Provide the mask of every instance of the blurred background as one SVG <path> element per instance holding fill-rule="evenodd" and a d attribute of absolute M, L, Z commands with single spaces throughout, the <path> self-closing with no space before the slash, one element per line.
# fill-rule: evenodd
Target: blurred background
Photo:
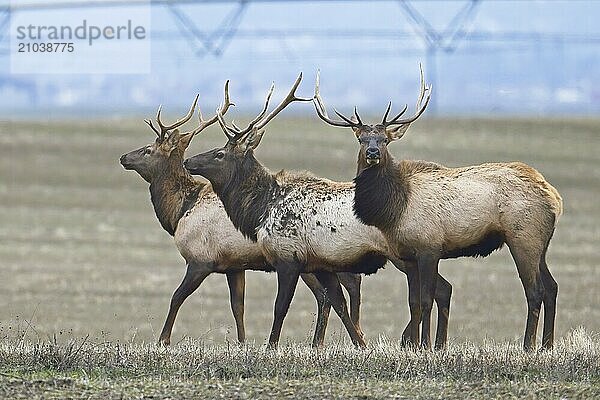
<path fill-rule="evenodd" d="M 95 340 L 156 341 L 171 297 L 186 268 L 170 236 L 157 224 L 146 184 L 135 172 L 122 170 L 118 156 L 152 142 L 155 136 L 141 120 L 153 116 L 162 102 L 168 120 L 184 114 L 196 93 L 206 116 L 221 102 L 224 80 L 231 79 L 231 96 L 237 107 L 228 114 L 242 121 L 259 111 L 271 81 L 276 82 L 276 103 L 301 71 L 305 72 L 299 95 L 312 96 L 316 70 L 321 69 L 321 94 L 327 104 L 347 114 L 357 104 L 364 120 L 379 120 L 389 99 L 397 109 L 407 102 L 412 112 L 418 91 L 420 62 L 434 90 L 428 110 L 401 141 L 389 147 L 397 158 L 432 160 L 450 166 L 519 160 L 535 167 L 563 194 L 565 209 L 548 254 L 549 266 L 559 284 L 556 330 L 559 339 L 579 325 L 592 332 L 600 332 L 600 255 L 600 118 L 600 1 L 250 1 L 200 0 L 12 1 L 0 0 L 0 302 L 0 337 L 26 337 L 33 340 L 90 335 Z M 57 14 L 70 23 L 100 13 L 136 20 L 148 11 L 151 15 L 149 74 L 74 74 L 67 63 L 63 74 L 22 74 L 10 73 L 10 18 L 56 21 Z M 451 342 L 495 340 L 521 342 L 527 310 L 523 290 L 506 247 L 485 260 L 465 259 L 442 261 L 440 271 L 454 286 L 449 332 Z M 357 147 L 351 132 L 326 126 L 316 117 L 310 104 L 293 104 L 271 123 L 256 157 L 270 169 L 308 169 L 321 176 L 346 181 L 354 178 Z M 175 325 L 173 343 L 187 336 L 219 342 L 236 340 L 224 276 L 213 275 L 184 303 Z M 381 335 L 397 339 L 408 320 L 406 278 L 390 266 L 364 281 L 362 327 L 371 342 Z M 249 339 L 262 345 L 270 328 L 276 285 L 274 274 L 247 273 L 246 325 Z M 315 311 L 314 299 L 301 283 L 282 332 L 284 340 L 310 343 Z M 192 142 L 189 155 L 224 144 L 224 136 L 213 126 Z M 332 315 L 329 340 L 347 338 L 338 318 Z M 133 52 L 110 60 L 116 67 L 147 54 Z"/>
<path fill-rule="evenodd" d="M 215 108 L 224 80 L 232 79 L 232 94 L 243 108 L 258 107 L 271 81 L 284 89 L 301 70 L 306 74 L 302 92 L 310 96 L 316 70 L 321 68 L 323 95 L 327 101 L 343 109 L 357 105 L 363 110 L 380 113 L 391 98 L 399 105 L 412 100 L 418 87 L 418 62 L 423 63 L 427 78 L 436 90 L 427 115 L 518 114 L 594 114 L 600 110 L 600 28 L 596 22 L 600 12 L 600 3 L 592 1 L 393 1 L 197 0 L 13 1 L 12 12 L 5 1 L 0 7 L 0 114 L 49 116 L 126 115 L 153 110 L 159 102 L 174 108 L 188 104 L 197 92 L 201 94 L 206 108 Z M 45 74 L 41 69 L 38 74 L 11 75 L 9 67 L 9 15 L 32 18 L 58 13 L 85 17 L 104 12 L 135 17 L 146 11 L 151 10 L 151 73 L 135 75 Z M 115 64 L 126 63 L 140 54 L 130 54 L 125 58 L 114 59 Z M 311 112 L 301 107 L 293 107 L 294 112 Z"/>

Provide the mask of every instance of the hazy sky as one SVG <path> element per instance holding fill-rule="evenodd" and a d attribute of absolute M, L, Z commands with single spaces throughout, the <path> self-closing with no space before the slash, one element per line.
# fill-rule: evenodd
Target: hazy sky
<path fill-rule="evenodd" d="M 144 111 L 152 109 L 159 103 L 175 107 L 185 106 L 198 91 L 211 109 L 217 104 L 224 80 L 231 79 L 232 93 L 251 113 L 263 98 L 272 80 L 283 92 L 301 70 L 306 74 L 300 94 L 312 95 L 315 71 L 320 68 L 323 98 L 342 109 L 356 105 L 378 112 L 391 99 L 397 105 L 414 102 L 418 87 L 418 63 L 423 61 L 428 79 L 435 81 L 434 96 L 439 113 L 469 113 L 523 112 L 531 113 L 570 112 L 598 113 L 600 107 L 600 28 L 596 22 L 600 14 L 600 1 L 483 1 L 477 8 L 474 20 L 463 28 L 472 33 L 473 40 L 459 41 L 454 51 L 438 52 L 435 68 L 427 63 L 425 43 L 398 3 L 393 1 L 362 2 L 259 3 L 247 5 L 238 28 L 240 35 L 234 36 L 222 55 L 195 55 L 189 42 L 185 40 L 173 11 L 163 7 L 152 8 L 150 73 L 121 75 L 45 74 L 42 66 L 36 74 L 10 75 L 8 53 L 0 57 L 0 104 L 5 112 L 35 108 L 49 114 L 82 110 L 90 113 Z M 219 4 L 178 6 L 200 31 L 211 32 L 238 6 L 234 4 Z M 410 3 L 440 34 L 466 2 L 461 1 L 419 1 Z M 139 18 L 144 10 L 140 7 L 105 9 L 109 19 Z M 59 12 L 64 23 L 72 23 L 96 11 L 85 9 L 75 13 Z M 140 56 L 134 51 L 111 60 L 117 67 Z M 29 18 L 54 20 L 50 11 L 32 12 Z M 525 33 L 541 34 L 541 41 L 521 37 Z M 256 37 L 259 30 L 268 31 L 271 37 Z"/>

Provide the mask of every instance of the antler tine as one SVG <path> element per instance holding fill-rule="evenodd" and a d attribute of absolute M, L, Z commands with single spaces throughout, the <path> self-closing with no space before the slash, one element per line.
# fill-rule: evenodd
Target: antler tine
<path fill-rule="evenodd" d="M 303 76 L 302 71 L 300 73 L 291 89 L 290 90 L 287 95 L 277 107 L 267 116 L 263 119 L 256 125 L 256 129 L 259 130 L 265 126 L 277 115 L 285 108 L 290 104 L 295 101 L 302 101 L 300 102 L 312 101 L 312 99 L 307 98 L 303 98 L 297 97 L 295 93 L 301 81 Z"/>
<path fill-rule="evenodd" d="M 259 114 L 250 122 L 246 128 L 242 129 L 233 123 L 232 126 L 227 126 L 221 114 L 220 120 L 222 120 L 225 127 L 229 133 L 233 134 L 233 136 L 227 135 L 231 141 L 236 141 L 240 138 L 252 131 L 265 115 L 267 113 L 271 97 L 274 91 L 274 83 L 272 83 L 270 88 L 267 94 L 263 108 Z"/>
<path fill-rule="evenodd" d="M 224 101 L 218 108 L 215 116 L 214 116 L 208 120 L 204 120 L 199 106 L 198 111 L 199 126 L 189 133 L 195 135 L 201 132 L 208 127 L 217 122 L 219 118 L 219 114 L 224 115 L 228 110 L 232 106 L 236 105 L 230 101 L 229 90 L 229 80 L 227 80 L 225 84 L 224 91 Z"/>
<path fill-rule="evenodd" d="M 156 116 L 157 117 L 155 117 L 158 122 L 160 119 L 161 114 L 162 110 L 162 104 L 160 104 L 157 111 Z M 160 124 L 159 125 L 160 127 Z"/>
<path fill-rule="evenodd" d="M 423 70 L 422 65 L 423 64 L 419 63 L 420 75 L 420 92 L 416 107 L 418 109 L 423 99 L 425 93 L 427 89 L 425 85 Z"/>
<path fill-rule="evenodd" d="M 231 124 L 233 128 L 239 131 L 241 131 L 241 128 L 236 125 L 235 123 L 236 122 L 232 120 Z"/>
<path fill-rule="evenodd" d="M 275 88 L 274 82 L 273 82 L 270 87 L 269 91 L 266 98 L 264 106 L 261 112 L 256 118 L 251 121 L 247 127 L 241 132 L 246 133 L 247 133 L 251 131 L 261 120 L 265 115 L 267 113 L 270 101 L 271 98 L 274 91 L 274 86 Z"/>
<path fill-rule="evenodd" d="M 334 112 L 341 118 L 349 124 L 353 124 L 351 126 L 359 125 L 358 124 L 358 122 L 356 121 L 351 120 L 353 119 L 348 118 L 342 114 L 334 108 Z"/>
<path fill-rule="evenodd" d="M 164 125 L 161 120 L 162 104 L 159 108 L 157 112 L 156 121 L 160 128 L 163 135 L 167 132 L 178 127 L 179 127 L 187 122 L 192 118 L 200 94 L 197 94 L 191 107 L 187 114 L 183 118 L 178 120 L 174 123 L 170 125 Z"/>
<path fill-rule="evenodd" d="M 387 108 L 384 114 L 381 124 L 385 126 L 387 121 L 387 118 L 391 109 L 392 102 L 390 101 L 388 104 Z"/>
<path fill-rule="evenodd" d="M 157 133 L 158 136 L 158 140 L 161 141 L 163 140 L 167 132 L 167 130 L 163 129 L 163 127 L 160 119 L 161 117 L 162 108 L 162 104 L 160 104 L 157 110 L 156 116 L 155 118 L 158 124 L 160 131 L 161 132 Z"/>
<path fill-rule="evenodd" d="M 409 107 L 405 104 L 401 111 L 393 118 L 389 121 L 382 123 L 383 126 L 388 126 L 395 123 L 407 110 L 408 108 Z M 385 116 L 384 119 L 385 121 Z"/>
<path fill-rule="evenodd" d="M 144 122 L 156 133 L 157 137 L 161 138 L 161 132 L 154 126 L 153 122 L 149 119 L 144 119 Z"/>
<path fill-rule="evenodd" d="M 334 109 L 334 112 L 341 118 L 346 122 L 337 121 L 330 119 L 326 110 L 326 107 L 320 95 L 320 70 L 317 71 L 315 89 L 315 93 L 313 97 L 313 103 L 315 107 L 318 117 L 325 122 L 330 125 L 340 127 L 357 127 L 361 125 L 349 119 Z"/>
<path fill-rule="evenodd" d="M 315 88 L 313 99 L 313 103 L 315 107 L 317 113 L 320 118 L 324 121 L 330 124 L 337 126 L 347 126 L 339 122 L 340 125 L 334 121 L 330 119 L 327 112 L 326 107 L 320 95 L 320 70 L 317 70 Z"/>
<path fill-rule="evenodd" d="M 216 117 L 219 124 L 224 133 L 230 141 L 235 140 L 236 135 L 231 133 L 229 127 L 227 127 L 226 123 L 224 120 L 222 112 L 222 106 L 219 106 L 216 111 Z"/>
<path fill-rule="evenodd" d="M 323 115 L 326 118 L 328 118 L 326 108 L 324 104 L 320 95 L 320 70 L 317 70 L 315 88 L 315 92 L 313 98 L 313 103 L 319 116 Z"/>
<path fill-rule="evenodd" d="M 416 111 L 414 115 L 408 118 L 404 119 L 398 119 L 406 110 L 406 105 L 403 112 L 397 116 L 392 120 L 388 122 L 386 126 L 395 125 L 405 124 L 409 124 L 413 122 L 421 116 L 425 110 L 430 100 L 431 96 L 432 87 L 431 85 L 427 86 L 425 84 L 422 66 L 423 65 L 419 64 L 420 70 L 420 91 L 418 99 L 416 105 Z"/>
<path fill-rule="evenodd" d="M 355 105 L 354 110 L 354 115 L 356 118 L 358 123 L 362 125 L 363 124 L 357 111 L 357 107 Z"/>
<path fill-rule="evenodd" d="M 295 101 L 310 101 L 313 99 L 298 98 L 295 93 L 302 79 L 302 73 L 300 73 L 290 91 L 277 107 L 270 113 L 266 115 L 269 107 L 270 101 L 274 91 L 274 84 L 272 84 L 267 95 L 263 108 L 257 117 L 256 117 L 250 122 L 246 128 L 242 129 L 233 123 L 229 126 L 226 125 L 223 119 L 223 123 L 231 140 L 236 141 L 252 132 L 255 132 L 261 129 L 288 105 Z M 234 134 L 231 138 L 230 134 Z M 263 138 L 261 134 L 259 138 Z"/>

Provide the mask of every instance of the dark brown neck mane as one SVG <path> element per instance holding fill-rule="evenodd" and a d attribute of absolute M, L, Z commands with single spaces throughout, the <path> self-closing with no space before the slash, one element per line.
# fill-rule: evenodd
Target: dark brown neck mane
<path fill-rule="evenodd" d="M 196 202 L 199 193 L 206 184 L 201 182 L 196 181 L 182 165 L 182 158 L 173 157 L 175 160 L 168 159 L 170 164 L 151 180 L 150 188 L 151 200 L 157 217 L 161 225 L 173 237 L 179 221 L 186 211 L 192 208 Z"/>
<path fill-rule="evenodd" d="M 376 227 L 384 231 L 393 227 L 406 208 L 410 187 L 406 175 L 399 164 L 393 161 L 392 157 L 388 155 L 377 165 L 362 169 L 359 161 L 359 174 L 354 178 L 355 186 L 354 213 L 364 224 Z"/>
<path fill-rule="evenodd" d="M 263 166 L 258 162 L 252 154 L 247 154 L 237 166 L 230 180 L 221 185 L 213 183 L 213 189 L 222 202 L 229 217 L 236 228 L 246 237 L 257 242 L 257 230 L 271 206 L 274 198 L 279 191 L 279 187 L 273 175 Z"/>

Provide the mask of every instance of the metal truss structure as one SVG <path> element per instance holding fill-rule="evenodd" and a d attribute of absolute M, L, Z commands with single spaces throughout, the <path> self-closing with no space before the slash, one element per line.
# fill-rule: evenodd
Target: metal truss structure
<path fill-rule="evenodd" d="M 150 5 L 165 8 L 173 17 L 176 24 L 177 32 L 152 32 L 153 39 L 166 40 L 187 40 L 193 54 L 199 57 L 210 55 L 218 57 L 222 55 L 231 41 L 237 36 L 257 38 L 291 38 L 302 35 L 310 35 L 335 38 L 355 38 L 402 39 L 417 38 L 420 42 L 419 48 L 424 49 L 430 57 L 435 57 L 436 52 L 453 53 L 462 43 L 558 43 L 600 44 L 600 36 L 570 35 L 553 33 L 523 32 L 478 32 L 470 29 L 482 0 L 465 0 L 463 6 L 453 17 L 444 29 L 438 30 L 433 27 L 426 17 L 412 5 L 422 0 L 376 0 L 370 2 L 396 2 L 410 23 L 410 31 L 394 29 L 362 29 L 332 30 L 327 28 L 310 30 L 294 28 L 242 30 L 238 29 L 243 19 L 244 13 L 252 3 L 345 3 L 360 2 L 360 0 L 136 0 L 42 1 L 8 2 L 4 0 L 0 5 L 0 42 L 6 42 L 5 36 L 10 19 L 10 14 L 43 10 L 86 8 L 114 8 Z M 185 9 L 185 5 L 202 5 L 217 4 L 231 5 L 231 10 L 215 29 L 209 30 L 199 28 Z"/>
<path fill-rule="evenodd" d="M 282 54 L 290 54 L 290 49 L 285 39 L 310 35 L 321 37 L 333 38 L 391 40 L 413 40 L 417 45 L 411 50 L 425 55 L 429 81 L 436 87 L 436 60 L 440 52 L 451 54 L 461 47 L 461 51 L 493 51 L 492 45 L 507 44 L 512 48 L 518 46 L 538 47 L 544 44 L 581 44 L 600 45 L 600 36 L 529 32 L 479 32 L 471 29 L 482 0 L 466 0 L 444 29 L 435 29 L 426 17 L 415 8 L 413 3 L 423 0 L 376 0 L 371 2 L 396 2 L 409 22 L 410 31 L 391 28 L 373 29 L 302 29 L 291 27 L 284 29 L 273 29 L 265 28 L 249 30 L 238 29 L 246 11 L 252 3 L 330 3 L 335 2 L 346 3 L 355 2 L 360 0 L 153 0 L 107 0 L 71 1 L 61 0 L 49 2 L 32 1 L 12 2 L 0 2 L 0 56 L 8 54 L 7 34 L 11 13 L 21 13 L 44 10 L 87 8 L 113 8 L 143 6 L 162 7 L 170 13 L 176 23 L 177 32 L 152 32 L 152 40 L 184 40 L 188 43 L 190 51 L 195 57 L 222 56 L 231 42 L 237 37 L 258 39 L 278 38 L 282 47 Z M 231 9 L 215 29 L 209 30 L 200 28 L 184 8 L 185 5 L 221 4 L 230 5 Z M 430 103 L 430 108 L 435 112 L 436 105 Z M 391 56 L 382 53 L 382 57 Z M 331 54 L 335 57 L 344 55 Z"/>

